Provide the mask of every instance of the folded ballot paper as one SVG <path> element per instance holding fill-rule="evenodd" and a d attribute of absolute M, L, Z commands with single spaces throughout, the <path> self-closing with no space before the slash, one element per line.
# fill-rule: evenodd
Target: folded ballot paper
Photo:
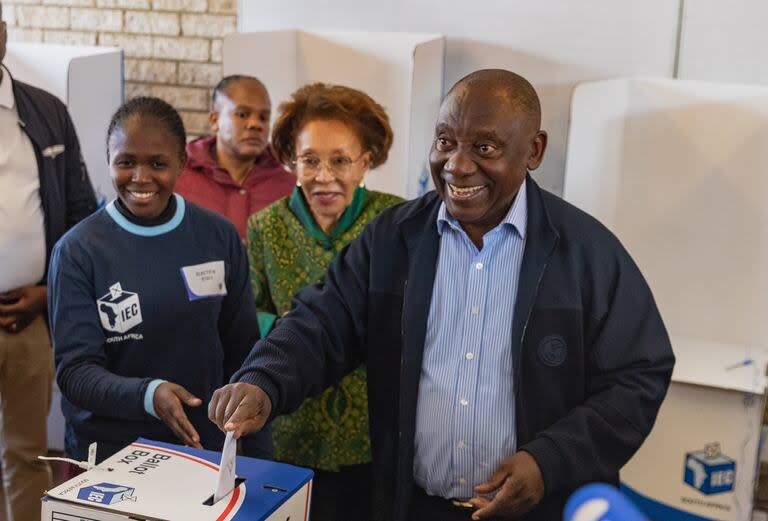
<path fill-rule="evenodd" d="M 49 491 L 42 499 L 42 521 L 241 521 L 308 520 L 313 475 L 310 470 L 279 463 L 236 456 L 236 441 L 229 435 L 222 453 L 140 439 L 84 473 Z"/>

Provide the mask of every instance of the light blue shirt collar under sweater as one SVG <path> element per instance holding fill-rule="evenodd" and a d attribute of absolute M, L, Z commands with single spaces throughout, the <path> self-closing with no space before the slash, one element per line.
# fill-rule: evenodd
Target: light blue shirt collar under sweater
<path fill-rule="evenodd" d="M 185 200 L 179 194 L 172 194 L 176 201 L 176 210 L 171 219 L 162 224 L 154 226 L 144 226 L 131 222 L 124 216 L 120 212 L 116 207 L 116 200 L 111 201 L 106 207 L 106 210 L 110 217 L 123 229 L 135 235 L 150 237 L 158 236 L 169 232 L 175 229 L 183 220 L 185 213 Z"/>
<path fill-rule="evenodd" d="M 483 236 L 483 249 L 478 251 L 457 220 L 448 213 L 444 202 L 440 207 L 436 224 L 440 238 L 437 269 L 428 319 L 417 406 L 414 469 L 415 482 L 429 494 L 447 498 L 467 499 L 475 496 L 473 488 L 489 478 L 503 459 L 516 451 L 516 429 L 512 350 L 512 323 L 526 236 L 527 218 L 526 182 L 524 182 L 504 220 Z"/>

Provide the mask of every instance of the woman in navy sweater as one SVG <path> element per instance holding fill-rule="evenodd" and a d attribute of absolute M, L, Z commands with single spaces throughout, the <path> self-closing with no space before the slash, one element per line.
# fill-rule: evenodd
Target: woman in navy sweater
<path fill-rule="evenodd" d="M 224 436 L 206 417 L 206 406 L 214 390 L 224 384 L 242 362 L 259 335 L 245 251 L 234 226 L 220 216 L 189 203 L 172 191 L 185 162 L 186 133 L 178 113 L 161 99 L 140 97 L 127 102 L 113 116 L 107 135 L 108 163 L 118 198 L 71 230 L 57 245 L 52 256 L 49 283 L 49 310 L 58 382 L 63 394 L 62 407 L 66 420 L 66 450 L 72 457 L 84 459 L 90 442 L 98 442 L 99 461 L 140 437 L 220 450 Z"/>

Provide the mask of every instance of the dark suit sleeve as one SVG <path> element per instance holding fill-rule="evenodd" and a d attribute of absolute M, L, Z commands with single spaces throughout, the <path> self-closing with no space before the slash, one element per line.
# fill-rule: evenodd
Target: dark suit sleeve
<path fill-rule="evenodd" d="M 63 104 L 60 108 L 65 141 L 66 181 L 65 193 L 66 201 L 66 229 L 69 229 L 96 210 L 97 203 L 92 185 L 89 178 L 86 166 L 84 162 L 76 132 L 70 116 Z"/>
<path fill-rule="evenodd" d="M 597 291 L 594 300 L 604 302 L 605 313 L 593 320 L 587 340 L 589 356 L 585 362 L 589 376 L 587 380 L 587 400 L 563 418 L 540 433 L 529 443 L 519 448 L 532 455 L 541 468 L 547 494 L 573 489 L 584 483 L 612 479 L 640 446 L 652 428 L 659 408 L 668 388 L 674 363 L 674 357 L 667 333 L 650 291 L 638 269 L 626 253 L 616 261 L 618 268 L 612 273 L 598 275 L 606 283 L 606 289 Z"/>
<path fill-rule="evenodd" d="M 324 283 L 305 287 L 292 299 L 292 310 L 269 335 L 256 343 L 242 369 L 231 379 L 258 385 L 269 395 L 273 406 L 272 416 L 293 412 L 306 397 L 315 395 L 334 384 L 363 361 L 364 341 L 366 337 L 366 322 L 370 259 L 370 245 L 375 226 L 375 221 L 355 240 L 344 249 L 329 267 Z"/>

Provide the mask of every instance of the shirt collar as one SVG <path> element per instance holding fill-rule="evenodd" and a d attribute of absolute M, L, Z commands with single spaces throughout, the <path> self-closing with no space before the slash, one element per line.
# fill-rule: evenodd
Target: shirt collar
<path fill-rule="evenodd" d="M 510 227 L 518 232 L 519 237 L 525 240 L 527 227 L 527 192 L 526 190 L 527 180 L 524 180 L 514 200 L 512 205 L 504 218 L 497 227 Z M 463 231 L 460 224 L 447 210 L 445 202 L 442 202 L 439 209 L 437 219 L 437 226 L 438 232 L 441 236 L 448 226 L 458 231 Z"/>
<path fill-rule="evenodd" d="M 4 66 L 0 64 L 0 68 L 2 68 L 2 78 L 0 81 L 0 106 L 9 109 L 13 109 L 15 105 L 15 100 L 13 95 L 11 75 Z"/>

